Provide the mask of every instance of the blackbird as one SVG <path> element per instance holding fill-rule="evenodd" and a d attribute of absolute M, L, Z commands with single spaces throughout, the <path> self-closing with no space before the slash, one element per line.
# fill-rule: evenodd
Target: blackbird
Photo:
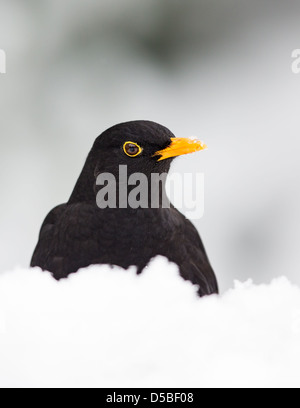
<path fill-rule="evenodd" d="M 198 286 L 200 296 L 218 293 L 218 284 L 200 237 L 193 224 L 172 205 L 166 205 L 165 178 L 160 176 L 167 174 L 173 159 L 177 156 L 203 150 L 206 146 L 200 141 L 175 137 L 166 127 L 150 121 L 134 121 L 117 125 L 107 130 L 97 138 L 88 156 L 80 176 L 68 202 L 53 209 L 46 218 L 41 228 L 39 240 L 31 261 L 31 267 L 39 267 L 43 270 L 51 272 L 54 278 L 59 280 L 89 265 L 102 264 L 117 265 L 125 269 L 136 265 L 138 274 L 142 272 L 153 257 L 161 255 L 178 265 L 181 277 Z M 133 193 L 139 183 L 130 183 L 130 177 L 137 175 L 144 177 L 143 181 L 148 181 L 146 192 L 139 188 L 139 193 Z M 115 180 L 110 185 L 116 189 L 108 188 L 110 177 Z M 121 170 L 126 169 L 126 184 Z M 131 193 L 132 206 L 128 205 Z M 107 194 L 103 194 L 103 188 L 107 188 Z M 153 206 L 153 195 L 156 199 Z"/>

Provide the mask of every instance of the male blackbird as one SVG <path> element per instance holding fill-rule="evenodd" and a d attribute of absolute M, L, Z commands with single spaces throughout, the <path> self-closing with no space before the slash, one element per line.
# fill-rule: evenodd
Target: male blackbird
<path fill-rule="evenodd" d="M 168 206 L 162 205 L 162 197 L 165 197 L 165 182 L 157 178 L 156 182 L 159 186 L 158 201 L 154 209 L 150 200 L 153 174 L 159 176 L 168 172 L 174 157 L 204 149 L 206 147 L 202 142 L 189 139 L 176 138 L 168 129 L 156 123 L 148 121 L 135 121 L 117 125 L 109 129 L 97 138 L 89 154 L 81 174 L 68 202 L 53 209 L 46 218 L 42 226 L 38 243 L 31 262 L 31 267 L 39 267 L 52 273 L 55 279 L 66 278 L 68 275 L 92 264 L 104 264 L 117 265 L 126 269 L 133 265 L 137 267 L 137 272 L 141 273 L 155 255 L 162 255 L 179 266 L 181 277 L 199 286 L 199 295 L 203 296 L 219 292 L 215 275 L 210 264 L 200 237 L 196 229 L 173 205 Z M 141 208 L 126 207 L 120 196 L 119 189 L 125 185 L 120 175 L 120 166 L 126 167 L 127 177 L 143 172 L 149 182 L 148 206 L 144 203 Z M 96 198 L 101 189 L 96 179 L 108 173 L 114 176 L 117 195 L 115 202 L 107 208 Z M 128 185 L 126 178 L 128 198 L 137 185 Z"/>

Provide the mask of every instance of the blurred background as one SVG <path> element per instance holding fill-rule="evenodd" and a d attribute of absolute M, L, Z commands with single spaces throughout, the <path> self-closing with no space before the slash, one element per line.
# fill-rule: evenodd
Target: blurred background
<path fill-rule="evenodd" d="M 42 221 L 51 207 L 67 201 L 94 140 L 105 129 L 119 122 L 140 119 L 152 120 L 167 126 L 178 136 L 198 136 L 210 146 L 207 152 L 179 158 L 173 167 L 173 171 L 205 172 L 205 216 L 196 223 L 218 277 L 222 292 L 232 286 L 234 279 L 244 280 L 251 278 L 257 283 L 268 282 L 274 277 L 286 275 L 294 282 L 300 283 L 300 214 L 300 136 L 299 131 L 300 75 L 292 74 L 292 51 L 300 46 L 300 1 L 259 0 L 137 0 L 65 1 L 51 0 L 0 0 L 0 46 L 7 54 L 7 73 L 0 75 L 0 181 L 1 185 L 0 216 L 0 271 L 29 264 Z"/>

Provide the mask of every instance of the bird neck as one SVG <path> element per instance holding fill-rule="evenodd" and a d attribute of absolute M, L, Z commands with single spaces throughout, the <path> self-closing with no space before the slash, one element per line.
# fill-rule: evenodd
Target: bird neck
<path fill-rule="evenodd" d="M 96 156 L 92 150 L 89 154 L 86 161 L 82 171 L 76 184 L 69 200 L 68 204 L 72 204 L 80 202 L 95 202 L 95 193 L 94 189 L 95 179 L 94 172 L 97 160 Z"/>
<path fill-rule="evenodd" d="M 161 174 L 157 173 L 145 175 L 140 173 L 135 173 L 139 176 L 135 181 L 135 175 L 122 171 L 122 166 L 118 170 L 114 169 L 112 173 L 114 179 L 112 183 L 107 178 L 108 172 L 99 170 L 98 157 L 92 150 L 89 155 L 69 200 L 68 204 L 73 204 L 81 202 L 97 204 L 99 208 L 104 208 L 109 200 L 108 208 L 169 208 L 171 205 L 166 193 L 166 185 L 167 173 Z"/>
<path fill-rule="evenodd" d="M 152 174 L 148 175 L 141 173 L 137 173 L 129 175 L 123 173 L 123 171 L 116 177 L 104 172 L 98 175 L 95 187 L 97 206 L 102 209 L 107 208 L 126 208 L 130 209 L 147 208 L 151 208 L 155 209 L 162 208 L 170 208 L 170 202 L 167 196 L 165 187 L 166 179 L 166 175 Z"/>

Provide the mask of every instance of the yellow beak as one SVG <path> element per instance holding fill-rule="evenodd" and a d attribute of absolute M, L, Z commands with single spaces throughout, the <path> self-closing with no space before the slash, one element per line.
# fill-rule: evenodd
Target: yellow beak
<path fill-rule="evenodd" d="M 188 154 L 199 151 L 207 149 L 207 146 L 201 141 L 196 139 L 182 138 L 172 138 L 171 141 L 172 141 L 170 146 L 163 150 L 156 152 L 153 156 L 162 156 L 157 160 L 159 161 L 178 156 Z"/>

